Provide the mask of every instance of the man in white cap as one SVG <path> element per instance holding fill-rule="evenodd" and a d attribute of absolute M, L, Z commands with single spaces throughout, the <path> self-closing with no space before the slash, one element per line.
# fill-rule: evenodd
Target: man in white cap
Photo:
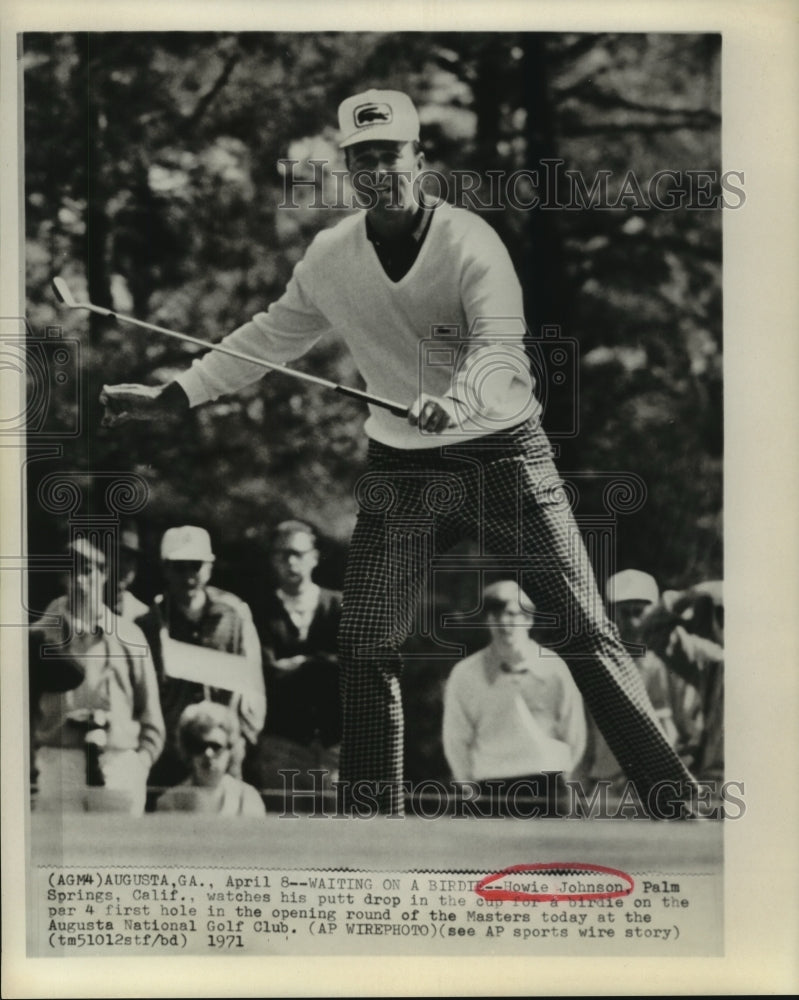
<path fill-rule="evenodd" d="M 167 735 L 164 752 L 150 776 L 150 786 L 172 787 L 187 776 L 187 766 L 177 741 L 179 719 L 187 705 L 206 700 L 227 704 L 237 713 L 246 749 L 254 745 L 264 725 L 266 704 L 261 667 L 260 644 L 248 606 L 236 596 L 209 584 L 215 559 L 208 532 L 200 526 L 186 525 L 167 529 L 161 541 L 161 559 L 166 587 L 164 594 L 156 597 L 149 611 L 137 621 L 151 646 L 158 676 Z M 260 685 L 241 689 L 238 676 L 229 679 L 231 664 L 227 657 L 220 656 L 212 677 L 197 671 L 193 680 L 192 667 L 203 667 L 205 659 L 194 665 L 188 646 L 197 646 L 244 658 L 250 668 L 247 675 L 260 680 Z"/>
<path fill-rule="evenodd" d="M 670 671 L 664 661 L 650 646 L 645 624 L 659 610 L 661 597 L 655 577 L 645 572 L 631 568 L 623 570 L 608 578 L 606 585 L 606 599 L 609 617 L 614 621 L 624 642 L 636 649 L 635 660 L 664 735 L 670 744 L 684 757 L 688 746 L 696 739 L 701 723 L 701 709 L 695 690 Z M 588 778 L 593 781 L 607 781 L 619 792 L 624 788 L 624 772 L 593 718 L 589 715 L 589 747 L 585 763 Z"/>
<path fill-rule="evenodd" d="M 503 580 L 485 587 L 482 607 L 490 635 L 489 645 L 453 666 L 445 688 L 442 737 L 444 752 L 456 782 L 475 782 L 491 797 L 490 806 L 499 813 L 514 809 L 514 795 L 536 796 L 542 816 L 556 805 L 563 778 L 569 778 L 582 757 L 586 739 L 586 725 L 582 697 L 566 665 L 558 655 L 538 645 L 530 635 L 535 609 L 514 580 Z"/>
<path fill-rule="evenodd" d="M 373 405 L 364 429 L 369 437 L 368 470 L 357 491 L 360 509 L 349 552 L 339 643 L 344 711 L 340 774 L 346 806 L 354 785 L 364 782 L 382 811 L 400 811 L 404 728 L 400 687 L 401 647 L 412 627 L 414 609 L 434 559 L 468 536 L 480 538 L 484 553 L 528 560 L 520 581 L 539 609 L 562 627 L 560 652 L 608 738 L 654 812 L 659 808 L 652 795 L 666 781 L 680 798 L 692 779 L 659 729 L 636 668 L 612 628 L 608 629 L 589 561 L 552 460 L 523 344 L 525 333 L 521 287 L 509 255 L 494 229 L 476 214 L 421 196 L 424 156 L 419 146 L 419 117 L 408 95 L 394 90 L 369 90 L 346 99 L 339 107 L 341 142 L 353 183 L 367 206 L 316 235 L 281 298 L 226 338 L 224 344 L 276 364 L 298 359 L 325 334 L 335 330 L 347 343 L 370 393 L 409 402 L 408 419 Z M 239 390 L 264 375 L 260 367 L 211 351 L 166 386 L 104 386 L 105 426 L 176 413 Z"/>
<path fill-rule="evenodd" d="M 684 592 L 667 591 L 663 596 L 663 605 L 669 616 L 668 629 L 646 628 L 648 641 L 663 658 L 670 671 L 696 699 L 701 726 L 697 726 L 690 749 L 692 769 L 699 779 L 721 781 L 724 776 L 724 618 L 723 581 L 711 580 L 694 585 Z"/>
<path fill-rule="evenodd" d="M 656 604 L 659 599 L 659 589 L 655 578 L 649 574 L 636 569 L 627 569 L 617 573 L 609 578 L 606 585 L 606 600 L 611 615 L 625 642 L 634 643 L 641 641 L 640 630 L 643 617 L 648 608 Z"/>

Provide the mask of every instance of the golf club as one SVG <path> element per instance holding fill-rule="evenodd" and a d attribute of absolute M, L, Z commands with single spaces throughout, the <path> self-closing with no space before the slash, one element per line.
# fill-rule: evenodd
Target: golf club
<path fill-rule="evenodd" d="M 254 364 L 269 370 L 280 371 L 290 376 L 331 389 L 341 394 L 364 401 L 383 408 L 403 419 L 408 416 L 408 408 L 392 401 L 355 388 L 344 386 L 323 378 L 285 367 L 283 364 L 271 363 L 220 344 L 209 343 L 201 339 L 117 313 L 111 310 L 88 302 L 84 303 L 76 301 L 65 280 L 61 276 L 53 278 L 52 283 L 55 294 L 60 302 L 69 309 L 83 309 L 109 318 L 168 336 Z"/>

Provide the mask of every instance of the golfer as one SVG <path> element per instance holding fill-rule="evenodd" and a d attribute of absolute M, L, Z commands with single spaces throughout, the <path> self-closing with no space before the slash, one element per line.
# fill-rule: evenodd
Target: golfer
<path fill-rule="evenodd" d="M 355 490 L 359 511 L 348 557 L 339 640 L 343 705 L 343 732 L 340 771 L 345 808 L 369 798 L 382 813 L 402 811 L 403 726 L 400 648 L 412 629 L 415 606 L 431 581 L 433 561 L 469 535 L 479 542 L 481 554 L 515 576 L 540 613 L 557 623 L 557 654 L 567 663 L 587 705 L 624 770 L 653 814 L 674 815 L 669 801 L 684 798 L 693 779 L 663 736 L 637 670 L 604 612 L 588 558 L 552 460 L 523 347 L 524 325 L 521 288 L 506 248 L 489 225 L 474 213 L 425 198 L 421 192 L 424 167 L 417 111 L 406 94 L 390 90 L 370 90 L 344 100 L 339 108 L 340 144 L 365 207 L 315 236 L 281 298 L 222 341 L 240 352 L 280 364 L 299 358 L 327 333 L 336 332 L 346 341 L 370 392 L 409 402 L 408 419 L 372 405 L 364 428 L 369 439 L 368 469 Z M 264 374 L 260 366 L 212 351 L 166 386 L 107 386 L 101 394 L 107 427 L 132 419 L 156 419 L 238 391 Z"/>

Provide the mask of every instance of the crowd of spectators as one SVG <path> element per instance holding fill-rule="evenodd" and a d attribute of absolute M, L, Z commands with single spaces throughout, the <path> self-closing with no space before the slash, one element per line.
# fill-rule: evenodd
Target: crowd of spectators
<path fill-rule="evenodd" d="M 125 526 L 119 536 L 112 572 L 102 539 L 88 531 L 70 541 L 63 589 L 31 626 L 29 648 L 32 798 L 36 809 L 122 811 L 138 816 L 147 811 L 204 811 L 229 816 L 261 816 L 287 790 L 331 791 L 337 778 L 342 708 L 336 647 L 342 595 L 314 582 L 319 552 L 316 530 L 304 521 L 290 520 L 276 526 L 269 537 L 272 586 L 256 607 L 211 583 L 216 558 L 208 531 L 194 524 L 169 528 L 160 540 L 161 591 L 147 604 L 134 594 L 142 551 L 136 525 Z M 549 806 L 562 795 L 564 780 L 580 781 L 588 792 L 601 781 L 620 795 L 626 778 L 585 705 L 569 670 L 557 653 L 532 639 L 537 610 L 514 579 L 489 582 L 481 596 L 487 643 L 453 665 L 442 687 L 441 743 L 454 792 L 466 782 L 501 799 L 519 785 Z M 630 568 L 611 576 L 604 585 L 609 616 L 640 669 L 655 720 L 696 779 L 723 780 L 724 605 L 721 581 L 703 581 L 684 591 L 664 590 L 646 571 Z"/>

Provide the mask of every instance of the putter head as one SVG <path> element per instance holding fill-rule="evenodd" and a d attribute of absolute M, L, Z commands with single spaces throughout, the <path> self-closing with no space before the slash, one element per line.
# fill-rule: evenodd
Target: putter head
<path fill-rule="evenodd" d="M 65 280 L 60 276 L 52 279 L 52 284 L 54 292 L 60 302 L 69 308 L 81 308 L 74 298 Z"/>

